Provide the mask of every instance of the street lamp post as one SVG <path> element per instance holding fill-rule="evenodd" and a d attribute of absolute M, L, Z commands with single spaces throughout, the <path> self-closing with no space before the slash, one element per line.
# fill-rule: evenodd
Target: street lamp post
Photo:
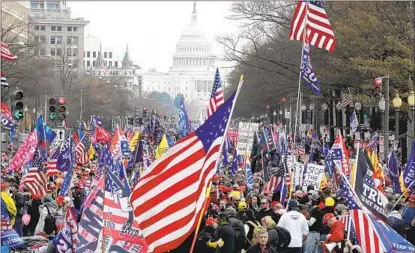
<path fill-rule="evenodd" d="M 355 109 L 357 113 L 357 118 L 360 125 L 361 123 L 361 116 L 362 104 L 360 102 L 356 102 L 354 108 L 355 106 Z"/>
<path fill-rule="evenodd" d="M 341 132 L 342 126 L 342 106 L 340 102 L 340 101 L 336 104 L 337 116 L 336 118 L 337 120 L 336 124 L 337 126 L 340 130 Z M 339 133 L 335 133 L 335 137 L 337 134 Z"/>
<path fill-rule="evenodd" d="M 23 112 L 24 110 L 24 116 L 25 120 L 24 123 L 25 121 L 24 128 L 26 134 L 27 132 L 27 114 L 28 108 L 26 105 L 24 109 Z"/>
<path fill-rule="evenodd" d="M 328 112 L 328 105 L 325 103 L 322 104 L 323 116 L 323 123 L 324 125 L 328 125 L 328 116 L 327 118 Z"/>
<path fill-rule="evenodd" d="M 386 102 L 384 98 L 383 96 L 379 101 L 378 106 L 381 112 L 381 118 L 382 130 L 382 134 L 384 138 L 385 140 L 386 138 L 386 134 L 389 132 L 386 130 L 385 123 L 385 112 Z M 384 143 L 384 158 L 386 161 L 388 153 L 386 144 Z"/>
<path fill-rule="evenodd" d="M 313 125 L 313 130 L 314 128 L 315 123 L 314 116 L 314 103 L 312 103 L 312 105 L 311 103 L 309 107 L 310 113 L 310 122 L 309 122 L 312 127 Z"/>
<path fill-rule="evenodd" d="M 276 110 L 274 110 L 273 115 L 273 123 L 276 123 L 276 118 L 277 114 Z"/>
<path fill-rule="evenodd" d="M 397 91 L 395 97 L 392 102 L 392 103 L 395 110 L 395 141 L 398 141 L 399 133 L 399 116 L 400 110 L 402 103 L 402 99 L 399 97 L 399 93 Z"/>

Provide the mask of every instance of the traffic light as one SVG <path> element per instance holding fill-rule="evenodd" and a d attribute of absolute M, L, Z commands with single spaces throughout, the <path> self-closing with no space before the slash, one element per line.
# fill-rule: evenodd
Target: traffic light
<path fill-rule="evenodd" d="M 374 94 L 376 99 L 380 99 L 381 98 L 382 88 L 382 78 L 375 78 L 373 83 L 374 85 Z"/>
<path fill-rule="evenodd" d="M 57 102 L 55 98 L 51 97 L 49 100 L 49 119 L 51 120 L 55 120 L 56 118 L 56 110 Z"/>
<path fill-rule="evenodd" d="M 143 112 L 142 115 L 143 117 L 147 117 L 147 108 L 143 108 Z"/>
<path fill-rule="evenodd" d="M 134 121 L 133 117 L 128 117 L 128 125 L 134 125 Z"/>
<path fill-rule="evenodd" d="M 24 95 L 22 90 L 18 89 L 19 90 L 14 91 L 12 99 L 13 100 L 12 105 L 13 116 L 16 120 L 20 120 L 23 119 L 24 115 L 24 114 L 23 110 L 24 106 L 22 99 L 23 99 Z"/>
<path fill-rule="evenodd" d="M 66 119 L 66 99 L 64 98 L 59 98 L 59 104 L 58 113 L 59 111 L 58 119 L 62 121 Z"/>

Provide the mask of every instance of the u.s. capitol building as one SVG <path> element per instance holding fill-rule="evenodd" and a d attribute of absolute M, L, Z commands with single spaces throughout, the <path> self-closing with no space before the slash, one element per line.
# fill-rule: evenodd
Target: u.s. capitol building
<path fill-rule="evenodd" d="M 176 45 L 176 50 L 173 56 L 173 65 L 168 72 L 158 72 L 154 69 L 150 69 L 149 72 L 143 74 L 142 91 L 145 96 L 154 91 L 168 93 L 173 101 L 177 95 L 183 94 L 188 110 L 189 117 L 193 120 L 199 118 L 201 112 L 205 115 L 213 84 L 217 63 L 216 56 L 212 51 L 212 42 L 204 36 L 204 32 L 198 24 L 198 15 L 196 9 L 196 3 L 194 3 L 190 25 L 182 31 L 179 39 Z M 220 70 L 222 87 L 224 87 L 226 78 L 225 72 Z"/>

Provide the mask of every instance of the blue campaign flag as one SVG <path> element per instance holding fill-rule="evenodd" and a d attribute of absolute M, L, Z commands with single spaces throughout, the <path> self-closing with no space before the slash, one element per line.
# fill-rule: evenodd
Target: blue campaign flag
<path fill-rule="evenodd" d="M 395 153 L 392 150 L 387 157 L 387 162 L 388 174 L 391 179 L 393 187 L 395 193 L 401 194 L 402 193 L 399 181 L 399 173 L 398 164 Z"/>
<path fill-rule="evenodd" d="M 224 141 L 223 148 L 223 165 L 226 166 L 228 165 L 228 152 L 229 148 L 228 143 L 226 140 L 229 137 L 225 137 L 225 143 Z"/>
<path fill-rule="evenodd" d="M 61 196 L 67 196 L 70 188 L 71 179 L 72 179 L 73 164 L 71 163 L 70 162 L 70 166 L 68 170 L 64 180 L 61 187 L 58 195 Z"/>
<path fill-rule="evenodd" d="M 353 111 L 350 116 L 350 127 L 352 131 L 352 132 L 356 132 L 358 128 L 359 124 L 356 113 L 357 112 Z"/>
<path fill-rule="evenodd" d="M 387 224 L 382 221 L 373 215 L 367 215 L 368 219 L 371 219 L 371 223 L 373 224 L 373 227 L 382 243 L 385 249 L 385 252 L 402 253 L 411 253 L 415 252 L 415 246 L 410 243 Z"/>
<path fill-rule="evenodd" d="M 191 130 L 190 128 L 190 124 L 189 120 L 185 106 L 184 101 L 184 97 L 182 96 L 180 104 L 179 113 L 179 118 L 178 125 L 179 129 L 180 137 L 183 138 L 188 135 Z"/>
<path fill-rule="evenodd" d="M 318 83 L 318 81 L 311 64 L 310 59 L 310 54 L 309 47 L 308 43 L 304 43 L 303 52 L 302 51 L 301 72 L 301 78 L 307 86 L 311 88 L 313 92 L 317 95 L 321 95 L 321 89 Z"/>
<path fill-rule="evenodd" d="M 246 168 L 246 173 L 247 185 L 249 189 L 251 189 L 253 184 L 254 184 L 253 174 L 252 173 L 251 164 L 249 160 L 249 158 L 247 159 Z"/>
<path fill-rule="evenodd" d="M 237 171 L 237 163 L 238 161 L 237 156 L 235 153 L 234 158 L 231 169 L 231 173 L 232 177 L 234 177 Z"/>
<path fill-rule="evenodd" d="M 173 147 L 175 143 L 174 139 L 169 135 L 166 135 L 166 137 L 168 144 L 169 147 Z"/>
<path fill-rule="evenodd" d="M 415 140 L 412 145 L 411 152 L 410 156 L 407 163 L 407 166 L 403 173 L 403 178 L 404 184 L 406 188 L 413 188 L 415 184 Z"/>
<path fill-rule="evenodd" d="M 68 137 L 67 139 L 60 148 L 59 156 L 57 157 L 56 168 L 60 171 L 68 171 L 73 160 L 74 146 L 72 142 L 73 141 L 71 137 Z"/>
<path fill-rule="evenodd" d="M 40 141 L 40 145 L 41 149 L 46 149 L 46 145 L 50 145 L 53 141 L 56 136 L 56 134 L 50 127 L 45 124 L 44 124 L 42 115 L 40 115 L 36 123 L 36 131 L 38 138 L 39 143 Z"/>

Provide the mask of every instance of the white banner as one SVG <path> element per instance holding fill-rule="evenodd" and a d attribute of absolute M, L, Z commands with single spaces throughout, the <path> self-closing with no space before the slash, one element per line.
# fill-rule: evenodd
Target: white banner
<path fill-rule="evenodd" d="M 314 188 L 315 190 L 319 190 L 320 188 L 322 178 L 324 171 L 324 166 L 320 165 L 312 164 L 308 164 L 304 178 L 303 186 L 303 190 L 305 191 L 307 190 L 307 186 L 311 185 L 315 187 Z"/>
<path fill-rule="evenodd" d="M 243 155 L 248 154 L 246 155 L 250 156 L 253 143 L 254 134 L 257 130 L 258 132 L 259 125 L 258 123 L 246 122 L 239 122 L 238 131 L 238 139 L 237 150 L 238 154 Z"/>
<path fill-rule="evenodd" d="M 293 185 L 293 189 L 295 189 L 295 186 L 300 185 L 302 185 L 304 170 L 304 164 L 299 162 L 295 162 L 294 165 L 294 176 Z"/>

